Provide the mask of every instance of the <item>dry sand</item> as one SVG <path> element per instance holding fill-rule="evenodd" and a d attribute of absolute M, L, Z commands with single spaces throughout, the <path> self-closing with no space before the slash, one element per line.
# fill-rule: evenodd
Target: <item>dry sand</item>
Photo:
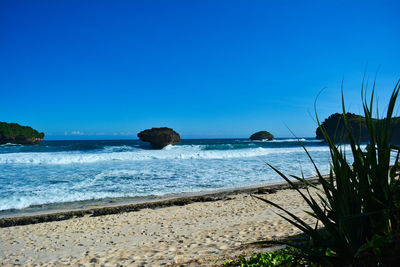
<path fill-rule="evenodd" d="M 245 193 L 232 193 L 227 199 L 208 202 L 197 202 L 184 205 L 142 210 L 94 217 L 89 215 L 66 220 L 0 228 L 0 266 L 12 266 L 16 265 L 31 266 L 64 266 L 68 265 L 79 266 L 212 266 L 244 253 L 259 251 L 263 248 L 245 245 L 251 242 L 263 239 L 275 239 L 299 233 L 299 231 L 275 214 L 277 210 Z M 272 200 L 311 223 L 312 219 L 303 212 L 307 206 L 295 190 L 283 189 L 275 193 L 258 195 Z"/>

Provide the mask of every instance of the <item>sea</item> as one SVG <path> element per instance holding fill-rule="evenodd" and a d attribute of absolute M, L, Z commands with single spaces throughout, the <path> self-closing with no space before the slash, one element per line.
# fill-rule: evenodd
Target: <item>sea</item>
<path fill-rule="evenodd" d="M 32 211 L 58 207 L 86 205 L 98 201 L 111 202 L 123 199 L 140 199 L 230 189 L 267 184 L 284 181 L 281 177 L 265 163 L 271 164 L 285 174 L 302 175 L 309 177 L 316 174 L 315 169 L 300 143 L 304 144 L 318 167 L 321 173 L 329 173 L 329 149 L 325 143 L 311 138 L 280 138 L 270 141 L 252 141 L 248 139 L 187 139 L 176 145 L 166 147 L 161 150 L 152 150 L 149 145 L 138 140 L 118 140 L 52 141 L 44 141 L 34 146 L 6 144 L 0 146 L 0 216 L 27 211 Z"/>

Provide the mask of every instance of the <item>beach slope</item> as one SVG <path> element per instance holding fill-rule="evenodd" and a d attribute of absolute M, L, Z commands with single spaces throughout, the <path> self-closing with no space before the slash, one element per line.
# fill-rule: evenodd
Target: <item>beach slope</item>
<path fill-rule="evenodd" d="M 152 209 L 146 208 L 137 211 L 95 216 L 88 214 L 66 220 L 0 228 L 0 265 L 5 266 L 22 265 L 26 266 L 39 265 L 53 265 L 58 266 L 66 264 L 89 266 L 97 265 L 114 266 L 177 266 L 210 266 L 245 253 L 262 250 L 263 248 L 247 245 L 252 242 L 264 239 L 277 239 L 298 233 L 298 231 L 275 213 L 275 209 L 252 197 L 250 193 L 270 199 L 311 223 L 312 219 L 303 212 L 306 206 L 296 191 L 289 189 L 283 183 L 280 190 L 269 190 L 265 187 L 254 189 L 250 192 L 234 191 L 214 201 L 202 202 L 191 202 L 186 204 L 167 206 Z"/>

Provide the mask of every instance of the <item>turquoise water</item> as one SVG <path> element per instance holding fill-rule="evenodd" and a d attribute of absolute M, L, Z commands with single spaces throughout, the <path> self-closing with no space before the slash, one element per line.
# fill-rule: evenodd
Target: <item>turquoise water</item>
<path fill-rule="evenodd" d="M 221 139 L 215 140 L 199 139 L 197 140 L 183 140 L 180 144 L 159 150 L 151 150 L 147 144 L 135 140 L 101 141 L 44 141 L 37 146 L 5 145 L 0 146 L 0 211 L 18 210 L 38 205 L 123 197 L 146 197 L 241 187 L 283 181 L 263 161 L 270 163 L 285 173 L 299 175 L 302 170 L 305 176 L 315 175 L 315 171 L 303 150 L 296 139 L 279 139 L 272 141 L 251 141 L 247 139 Z M 328 172 L 329 164 L 328 147 L 317 139 L 302 139 L 322 172 Z"/>

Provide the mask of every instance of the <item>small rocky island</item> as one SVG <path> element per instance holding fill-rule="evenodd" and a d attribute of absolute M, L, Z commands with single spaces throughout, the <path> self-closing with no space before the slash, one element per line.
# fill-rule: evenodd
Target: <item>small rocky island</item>
<path fill-rule="evenodd" d="M 7 144 L 7 143 L 27 145 L 32 145 L 37 144 L 42 141 L 45 135 L 43 132 L 39 132 L 36 130 L 28 126 L 22 126 L 16 123 L 12 123 L 0 122 L 0 144 Z"/>
<path fill-rule="evenodd" d="M 250 138 L 252 140 L 273 140 L 274 137 L 270 132 L 266 131 L 260 131 L 258 132 L 257 132 L 251 135 Z"/>
<path fill-rule="evenodd" d="M 151 144 L 152 148 L 157 149 L 161 149 L 166 146 L 169 145 L 173 145 L 178 143 L 181 141 L 180 136 L 179 134 L 172 129 L 167 127 L 160 127 L 162 128 L 157 128 L 147 129 L 138 133 L 137 135 L 141 141 L 148 142 Z"/>

